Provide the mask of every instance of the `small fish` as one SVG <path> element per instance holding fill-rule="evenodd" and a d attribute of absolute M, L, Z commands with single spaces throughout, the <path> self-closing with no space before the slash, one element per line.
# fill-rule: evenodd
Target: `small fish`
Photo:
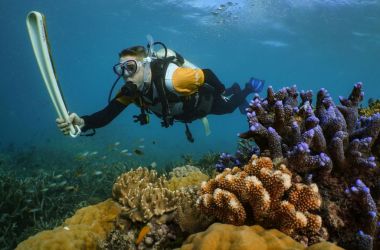
<path fill-rule="evenodd" d="M 64 226 L 63 229 L 69 231 L 71 229 L 67 226 Z"/>
<path fill-rule="evenodd" d="M 82 177 L 87 175 L 87 173 L 80 172 L 76 172 L 78 173 L 75 173 L 75 177 Z"/>
<path fill-rule="evenodd" d="M 114 143 L 114 146 L 119 146 L 120 145 L 120 141 L 119 143 L 118 141 Z"/>
<path fill-rule="evenodd" d="M 80 155 L 83 157 L 85 157 L 89 155 L 89 152 L 87 151 L 83 153 Z"/>
<path fill-rule="evenodd" d="M 99 153 L 96 151 L 93 152 L 92 151 L 90 155 L 92 156 L 93 155 L 97 155 Z"/>
<path fill-rule="evenodd" d="M 128 156 L 132 156 L 133 154 L 129 152 L 125 154 Z"/>
<path fill-rule="evenodd" d="M 67 184 L 67 181 L 65 180 L 63 181 L 59 183 L 58 182 L 58 186 L 63 186 Z"/>
<path fill-rule="evenodd" d="M 73 186 L 67 186 L 66 188 L 65 186 L 65 191 L 73 191 L 77 189 Z"/>
<path fill-rule="evenodd" d="M 25 191 L 28 193 L 34 193 L 36 191 L 33 189 L 29 189 Z"/>
<path fill-rule="evenodd" d="M 146 140 L 144 138 L 140 138 L 139 140 L 140 142 L 144 142 Z"/>
<path fill-rule="evenodd" d="M 142 149 L 145 148 L 145 147 L 146 146 L 142 145 L 137 146 Z"/>
<path fill-rule="evenodd" d="M 26 203 L 30 203 L 34 200 L 30 199 L 26 199 L 25 201 Z"/>
<path fill-rule="evenodd" d="M 94 171 L 93 175 L 94 174 L 96 176 L 102 175 L 104 173 L 101 171 Z"/>
<path fill-rule="evenodd" d="M 56 187 L 58 185 L 56 183 L 52 183 L 48 186 L 51 188 Z"/>
<path fill-rule="evenodd" d="M 46 192 L 50 189 L 47 188 L 44 188 L 40 191 L 45 192 Z"/>
<path fill-rule="evenodd" d="M 40 208 L 33 208 L 35 209 L 31 209 L 30 208 L 29 213 L 33 213 L 37 212 L 41 210 Z"/>
<path fill-rule="evenodd" d="M 119 152 L 123 153 L 127 153 L 128 151 L 128 149 L 124 149 Z"/>
<path fill-rule="evenodd" d="M 152 141 L 152 144 L 156 144 L 156 141 Z"/>
<path fill-rule="evenodd" d="M 108 157 L 106 156 L 102 156 L 101 159 L 104 160 Z"/>
<path fill-rule="evenodd" d="M 136 155 L 143 155 L 144 153 L 144 152 L 138 149 L 135 149 L 134 152 Z"/>
<path fill-rule="evenodd" d="M 153 162 L 149 165 L 153 168 L 156 168 L 157 167 L 157 163 L 155 162 Z"/>
<path fill-rule="evenodd" d="M 55 179 L 59 179 L 64 176 L 61 174 L 57 175 L 52 177 Z"/>

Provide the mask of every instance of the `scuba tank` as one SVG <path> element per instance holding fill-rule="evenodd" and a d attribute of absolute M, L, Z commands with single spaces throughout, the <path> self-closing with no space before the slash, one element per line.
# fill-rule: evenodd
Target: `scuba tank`
<path fill-rule="evenodd" d="M 174 62 L 175 63 L 181 67 L 197 69 L 200 67 L 198 67 L 184 58 L 177 52 L 171 49 L 167 48 L 166 51 L 166 57 L 174 57 L 175 59 L 173 60 Z M 157 58 L 165 58 L 165 49 L 163 48 L 159 50 L 156 53 Z"/>

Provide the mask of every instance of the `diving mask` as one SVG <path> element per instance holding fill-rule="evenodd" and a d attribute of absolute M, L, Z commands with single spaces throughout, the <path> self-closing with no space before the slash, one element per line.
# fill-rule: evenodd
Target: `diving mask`
<path fill-rule="evenodd" d="M 136 73 L 138 67 L 142 66 L 142 64 L 140 61 L 132 60 L 127 60 L 123 62 L 121 62 L 113 66 L 113 69 L 115 73 L 116 74 L 120 77 L 122 76 L 129 77 Z"/>

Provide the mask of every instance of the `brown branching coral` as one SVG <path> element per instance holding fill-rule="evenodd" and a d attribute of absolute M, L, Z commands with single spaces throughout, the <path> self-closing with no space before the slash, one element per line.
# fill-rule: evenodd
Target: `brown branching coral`
<path fill-rule="evenodd" d="M 182 188 L 179 193 L 177 211 L 176 209 L 175 221 L 180 227 L 183 232 L 193 233 L 201 231 L 206 229 L 214 220 L 214 216 L 207 216 L 201 212 L 201 210 L 196 206 L 195 206 L 198 195 L 199 188 L 195 186 L 191 186 L 186 188 Z"/>
<path fill-rule="evenodd" d="M 238 168 L 228 169 L 208 182 L 203 184 L 201 188 L 201 195 L 197 202 L 198 207 L 206 214 L 214 215 L 217 219 L 225 223 L 237 225 L 256 223 L 269 227 L 275 227 L 293 237 L 299 234 L 317 234 L 321 229 L 322 225 L 320 216 L 312 213 L 321 207 L 321 198 L 317 186 L 314 184 L 309 185 L 298 183 L 292 183 L 292 177 L 290 172 L 285 165 L 274 166 L 270 158 L 264 157 L 258 158 L 255 154 L 243 170 Z"/>
<path fill-rule="evenodd" d="M 134 222 L 147 222 L 154 216 L 160 216 L 168 212 L 172 212 L 176 209 L 177 201 L 177 192 L 169 190 L 166 186 L 167 183 L 164 177 L 159 177 L 156 171 L 141 167 L 139 168 L 125 173 L 118 177 L 112 189 L 113 198 L 123 205 L 123 213 L 128 215 L 129 218 Z"/>

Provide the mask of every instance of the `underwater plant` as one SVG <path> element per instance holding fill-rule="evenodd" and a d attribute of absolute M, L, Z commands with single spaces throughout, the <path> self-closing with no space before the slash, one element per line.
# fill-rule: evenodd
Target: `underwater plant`
<path fill-rule="evenodd" d="M 110 188 L 118 175 L 133 166 L 131 162 L 104 164 L 100 165 L 96 159 L 90 159 L 78 161 L 70 153 L 64 152 L 59 153 L 51 150 L 47 151 L 40 148 L 33 147 L 22 150 L 3 151 L 0 156 L 0 249 L 14 249 L 19 242 L 40 231 L 53 228 L 61 224 L 65 218 L 69 217 L 79 208 L 105 200 L 110 197 Z M 59 157 L 66 154 L 70 156 Z"/>

